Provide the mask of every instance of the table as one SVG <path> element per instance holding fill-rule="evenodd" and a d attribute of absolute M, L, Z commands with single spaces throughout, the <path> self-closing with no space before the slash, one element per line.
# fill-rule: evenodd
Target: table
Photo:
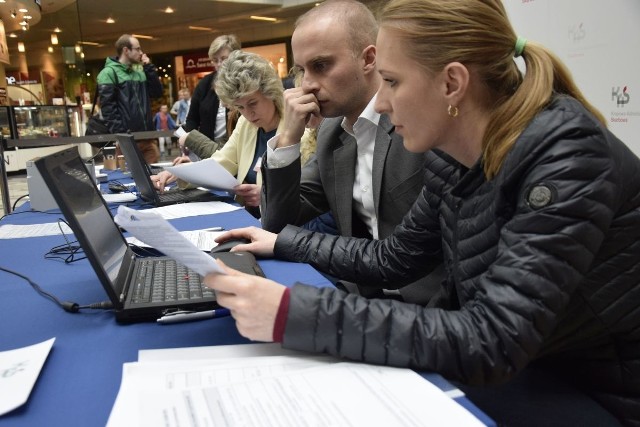
<path fill-rule="evenodd" d="M 0 425 L 21 426 L 100 426 L 106 423 L 119 388 L 123 363 L 136 361 L 140 349 L 170 348 L 238 344 L 250 342 L 238 334 L 232 317 L 169 325 L 160 325 L 155 323 L 117 324 L 111 311 L 87 310 L 74 314 L 65 312 L 59 307 L 36 293 L 26 281 L 16 276 L 0 271 L 0 351 L 27 346 L 55 337 L 57 338 L 29 399 L 25 405 L 0 418 Z M 44 254 L 51 248 L 65 242 L 61 235 L 7 240 L 0 240 L 0 266 L 22 273 L 62 300 L 86 304 L 107 300 L 106 295 L 87 260 L 66 264 L 62 261 L 44 259 Z M 333 286 L 326 278 L 308 265 L 274 260 L 259 260 L 260 265 L 267 277 L 289 286 L 298 281 L 317 286 Z M 171 220 L 172 224 L 181 231 L 218 226 L 228 229 L 260 224 L 243 209 L 232 212 Z M 54 222 L 61 216 L 57 210 L 44 213 L 32 212 L 26 203 L 8 217 L 3 219 L 0 224 L 33 224 Z M 496 425 L 466 398 L 460 397 L 455 399 L 488 425 Z M 452 387 L 441 376 L 427 373 L 427 378 L 442 388 Z M 109 178 L 122 178 L 116 173 Z"/>

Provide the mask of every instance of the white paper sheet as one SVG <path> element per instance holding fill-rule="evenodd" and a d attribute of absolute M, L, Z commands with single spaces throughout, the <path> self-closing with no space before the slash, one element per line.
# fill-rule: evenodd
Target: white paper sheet
<path fill-rule="evenodd" d="M 199 202 L 183 203 L 144 210 L 147 212 L 153 212 L 165 219 L 172 219 L 195 216 L 216 214 L 226 212 L 242 209 L 242 207 L 229 204 L 224 202 L 216 201 L 209 202 Z"/>
<path fill-rule="evenodd" d="M 114 221 L 135 237 L 172 258 L 192 269 L 202 276 L 211 273 L 225 274 L 221 268 L 213 258 L 200 250 L 158 214 L 148 211 L 139 211 L 119 205 Z"/>
<path fill-rule="evenodd" d="M 180 231 L 179 233 L 186 238 L 199 249 L 205 251 L 209 251 L 219 244 L 213 240 L 220 235 L 225 233 L 227 231 L 209 231 L 211 230 L 202 230 Z M 149 247 L 151 246 L 134 237 L 127 237 L 127 242 L 133 245 L 141 247 Z"/>
<path fill-rule="evenodd" d="M 237 381 L 247 380 L 259 377 L 277 375 L 301 369 L 305 369 L 335 362 L 337 360 L 327 357 L 296 357 L 279 356 L 274 357 L 254 357 L 243 359 L 241 363 L 236 359 L 212 359 L 190 360 L 188 364 L 181 361 L 170 361 L 159 363 L 124 363 L 121 386 L 109 418 L 107 427 L 145 425 L 140 416 L 140 409 L 145 395 L 159 391 L 166 392 L 180 391 L 209 386 L 223 385 Z"/>
<path fill-rule="evenodd" d="M 21 225 L 7 224 L 0 226 L 0 239 L 6 239 L 23 238 L 47 236 L 59 235 L 63 232 L 68 235 L 73 235 L 73 231 L 64 223 L 59 223 L 54 223 L 35 224 L 25 225 Z"/>
<path fill-rule="evenodd" d="M 282 356 L 293 356 L 308 357 L 309 353 L 292 350 L 283 349 L 279 343 L 256 343 L 254 344 L 229 345 L 192 347 L 157 349 L 143 349 L 138 351 L 138 358 L 139 362 L 159 362 L 180 361 L 189 362 L 193 360 L 232 359 L 251 357 Z"/>
<path fill-rule="evenodd" d="M 206 188 L 211 189 L 231 190 L 239 184 L 238 180 L 234 177 L 214 159 L 209 158 L 196 162 L 186 163 L 175 166 L 165 168 L 165 170 L 186 181 L 192 184 Z"/>
<path fill-rule="evenodd" d="M 165 391 L 157 390 L 147 393 L 140 402 L 141 412 L 139 416 L 146 424 L 178 427 L 195 425 L 208 426 L 265 426 L 296 427 L 303 425 L 332 426 L 362 425 L 403 426 L 483 426 L 479 420 L 433 385 L 411 370 L 351 363 L 337 363 L 314 368 L 303 369 L 208 387 L 191 388 L 180 391 Z"/>
<path fill-rule="evenodd" d="M 20 406 L 26 402 L 39 375 L 45 361 L 55 340 L 55 337 L 41 343 L 9 351 L 0 352 L 0 415 L 5 414 L 14 409 Z"/>
<path fill-rule="evenodd" d="M 121 193 L 101 193 L 101 195 L 107 203 L 121 203 L 132 202 L 137 200 L 137 193 L 127 192 Z"/>

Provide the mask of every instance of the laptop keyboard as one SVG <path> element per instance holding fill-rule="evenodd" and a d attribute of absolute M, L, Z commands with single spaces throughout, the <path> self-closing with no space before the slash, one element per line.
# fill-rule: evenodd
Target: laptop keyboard
<path fill-rule="evenodd" d="M 199 189 L 186 189 L 184 190 L 176 188 L 174 189 L 168 190 L 158 195 L 161 202 L 179 202 L 188 200 L 192 201 L 199 200 L 205 201 L 218 199 L 215 195 L 208 191 Z"/>
<path fill-rule="evenodd" d="M 179 301 L 185 301 L 215 296 L 213 291 L 202 284 L 201 277 L 194 271 L 182 265 L 171 259 L 154 260 L 153 258 L 139 259 L 138 274 L 134 282 L 132 302 L 137 303 L 149 303 Z"/>

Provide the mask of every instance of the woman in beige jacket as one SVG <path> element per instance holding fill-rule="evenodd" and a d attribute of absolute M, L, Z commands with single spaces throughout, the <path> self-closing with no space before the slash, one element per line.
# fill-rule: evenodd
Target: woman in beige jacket
<path fill-rule="evenodd" d="M 270 63 L 256 54 L 235 50 L 219 69 L 215 85 L 215 89 L 223 103 L 239 111 L 241 116 L 234 130 L 226 144 L 213 153 L 211 157 L 237 178 L 241 184 L 233 188 L 238 202 L 248 207 L 251 213 L 258 216 L 257 208 L 260 204 L 260 160 L 266 149 L 268 140 L 272 138 L 283 121 L 283 87 L 280 79 Z M 190 148 L 213 143 L 210 139 L 194 129 L 181 139 L 180 143 Z M 166 184 L 175 180 L 175 176 L 165 171 L 151 178 L 159 189 L 164 189 Z"/>

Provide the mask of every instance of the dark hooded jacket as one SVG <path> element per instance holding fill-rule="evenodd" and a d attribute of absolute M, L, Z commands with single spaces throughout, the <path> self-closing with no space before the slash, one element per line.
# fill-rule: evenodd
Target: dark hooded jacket
<path fill-rule="evenodd" d="M 163 89 L 156 68 L 153 64 L 139 65 L 128 65 L 120 63 L 115 56 L 106 59 L 105 68 L 99 73 L 97 80 L 99 95 L 99 102 L 102 116 L 106 121 L 111 133 L 149 131 L 155 130 L 150 102 L 150 98 L 157 98 L 162 96 Z"/>
<path fill-rule="evenodd" d="M 640 425 L 640 160 L 573 98 L 557 97 L 521 134 L 494 178 L 487 181 L 480 162 L 470 169 L 454 168 L 435 152 L 428 153 L 424 191 L 392 236 L 379 242 L 316 234 L 288 225 L 277 238 L 275 253 L 280 258 L 307 262 L 328 273 L 379 287 L 394 287 L 425 274 L 437 261 L 444 261 L 446 277 L 436 309 L 384 300 L 369 300 L 328 288 L 321 289 L 296 285 L 292 290 L 283 344 L 287 348 L 331 354 L 355 360 L 438 372 L 449 379 L 472 385 L 504 383 L 533 362 L 575 383 L 628 425 Z"/>

